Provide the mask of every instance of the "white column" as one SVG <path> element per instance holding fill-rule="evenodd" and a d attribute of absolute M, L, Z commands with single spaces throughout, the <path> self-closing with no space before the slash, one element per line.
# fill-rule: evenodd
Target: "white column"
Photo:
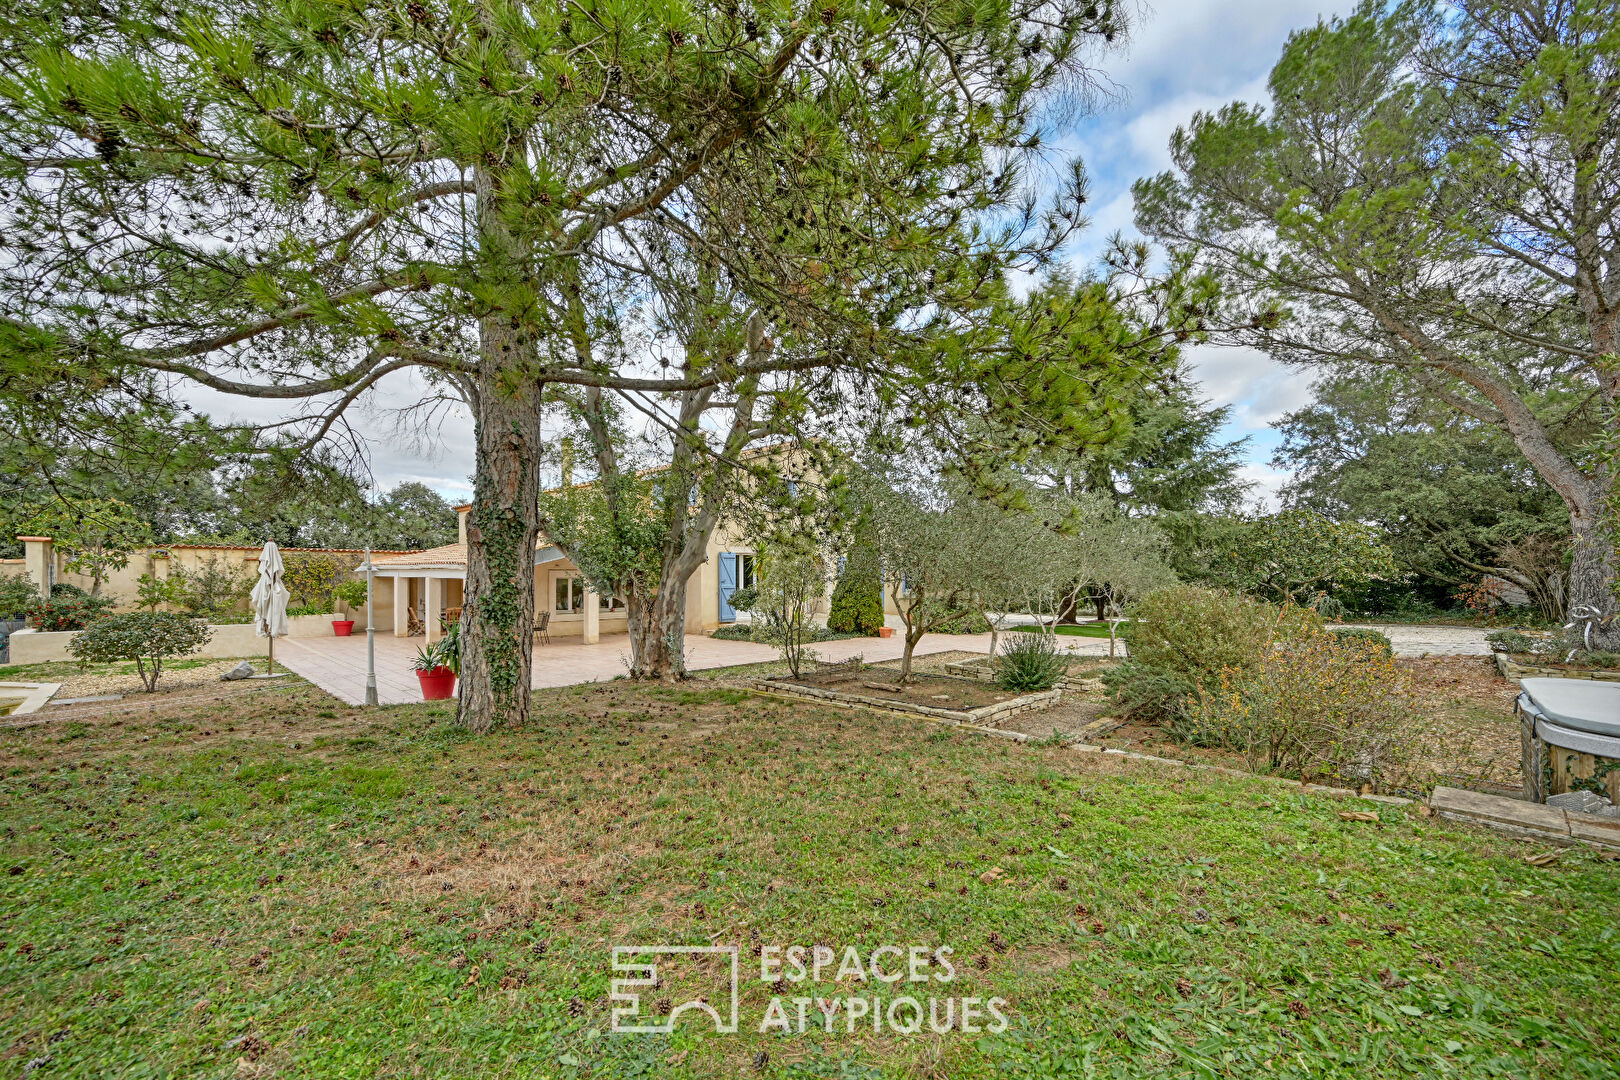
<path fill-rule="evenodd" d="M 34 583 L 41 595 L 48 596 L 54 577 L 52 571 L 54 562 L 53 541 L 50 537 L 30 536 L 20 536 L 16 539 L 24 543 L 25 550 L 25 573 Z"/>
<path fill-rule="evenodd" d="M 598 643 L 600 634 L 600 601 L 597 593 L 587 581 L 584 585 L 582 643 Z"/>
<path fill-rule="evenodd" d="M 409 600 L 409 578 L 397 574 L 393 579 L 393 609 L 394 636 L 403 638 L 408 636 Z"/>
<path fill-rule="evenodd" d="M 439 641 L 442 636 L 441 624 L 443 579 L 424 578 L 424 596 L 426 639 L 430 644 Z"/>

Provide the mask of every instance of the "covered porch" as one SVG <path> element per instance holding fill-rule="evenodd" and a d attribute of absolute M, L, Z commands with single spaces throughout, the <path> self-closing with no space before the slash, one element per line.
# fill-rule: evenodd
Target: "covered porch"
<path fill-rule="evenodd" d="M 401 639 L 422 636 L 429 644 L 440 640 L 447 624 L 459 618 L 463 600 L 467 560 L 467 545 L 460 543 L 428 550 L 374 557 L 373 616 L 379 634 Z M 587 644 L 599 642 L 602 635 L 626 632 L 624 605 L 615 598 L 601 596 L 557 547 L 543 544 L 536 549 L 534 560 L 534 585 L 537 642 L 571 638 Z"/>

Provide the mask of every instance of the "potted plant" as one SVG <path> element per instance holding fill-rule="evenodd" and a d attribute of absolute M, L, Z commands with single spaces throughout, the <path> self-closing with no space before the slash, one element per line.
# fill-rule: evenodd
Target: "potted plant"
<path fill-rule="evenodd" d="M 418 648 L 417 655 L 412 665 L 417 675 L 424 700 L 444 700 L 453 697 L 459 666 L 459 655 L 454 660 L 454 667 L 447 665 L 442 646 L 445 641 Z"/>
<path fill-rule="evenodd" d="M 351 616 L 362 605 L 366 602 L 366 583 L 358 580 L 346 580 L 337 585 L 334 591 L 335 597 L 346 605 Z M 355 621 L 352 617 L 347 619 L 337 619 L 332 621 L 335 636 L 351 636 Z"/>

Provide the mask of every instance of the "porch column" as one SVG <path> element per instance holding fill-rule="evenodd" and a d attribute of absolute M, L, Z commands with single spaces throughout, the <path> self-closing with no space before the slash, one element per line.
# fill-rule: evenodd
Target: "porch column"
<path fill-rule="evenodd" d="M 584 582 L 582 637 L 582 643 L 597 643 L 599 639 L 600 607 L 598 595 L 588 582 Z"/>
<path fill-rule="evenodd" d="M 25 575 L 31 579 L 42 596 L 48 596 L 53 580 L 53 568 L 54 558 L 52 538 L 39 536 L 20 536 L 16 538 L 25 545 Z"/>
<path fill-rule="evenodd" d="M 426 639 L 429 644 L 439 641 L 442 636 L 440 621 L 442 609 L 442 579 L 427 577 L 423 579 L 424 591 L 424 616 Z"/>
<path fill-rule="evenodd" d="M 395 637 L 408 637 L 409 601 L 409 578 L 397 574 L 393 579 L 393 631 Z"/>

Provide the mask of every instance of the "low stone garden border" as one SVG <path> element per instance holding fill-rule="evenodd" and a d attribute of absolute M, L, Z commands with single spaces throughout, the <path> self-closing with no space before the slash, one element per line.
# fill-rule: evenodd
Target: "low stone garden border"
<path fill-rule="evenodd" d="M 971 710 L 955 710 L 863 694 L 832 690 L 776 679 L 762 679 L 755 684 L 760 688 L 778 694 L 880 709 L 889 712 L 916 714 L 977 727 L 989 727 L 1019 713 L 1050 706 L 1062 698 L 1063 690 L 1056 689 L 1024 695 Z"/>
<path fill-rule="evenodd" d="M 1577 670 L 1521 664 L 1511 660 L 1505 653 L 1497 652 L 1493 654 L 1499 673 L 1506 679 L 1517 681 L 1527 678 L 1562 678 L 1620 682 L 1620 669 L 1599 669 Z"/>

